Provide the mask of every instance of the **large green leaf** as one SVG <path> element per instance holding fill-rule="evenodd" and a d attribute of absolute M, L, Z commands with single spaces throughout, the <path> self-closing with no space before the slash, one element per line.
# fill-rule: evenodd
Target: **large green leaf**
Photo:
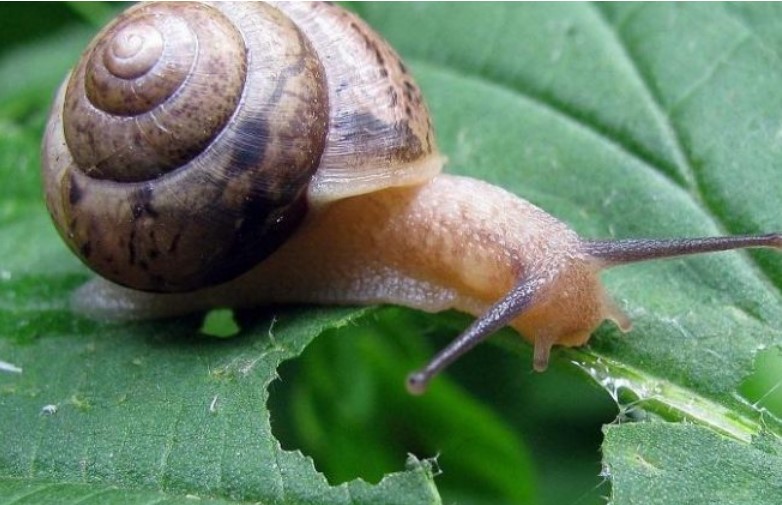
<path fill-rule="evenodd" d="M 641 4 L 617 5 L 570 4 L 480 7 L 417 6 L 416 30 L 409 30 L 408 14 L 367 6 L 368 19 L 383 23 L 386 33 L 402 52 L 422 61 L 424 84 L 434 108 L 445 150 L 452 154 L 452 170 L 470 172 L 479 165 L 483 175 L 547 208 L 589 236 L 690 235 L 779 229 L 782 176 L 777 159 L 782 111 L 782 73 L 777 35 L 782 13 L 777 6 Z M 749 442 L 761 432 L 769 432 L 764 444 L 779 450 L 780 419 L 761 412 L 736 394 L 740 382 L 751 370 L 756 350 L 780 343 L 780 257 L 774 253 L 734 254 L 629 267 L 606 275 L 609 287 L 635 322 L 635 331 L 625 337 L 606 327 L 587 349 L 565 353 L 614 394 L 640 401 L 640 407 L 671 419 L 687 419 L 730 439 L 702 436 L 689 455 L 693 464 L 710 464 L 712 451 L 731 451 L 749 463 L 763 457 Z M 716 485 L 715 479 L 694 479 L 678 490 L 681 503 L 745 503 L 744 496 L 754 496 L 754 503 L 777 503 L 781 497 L 779 475 L 747 471 L 741 486 Z M 650 424 L 631 427 L 647 436 L 617 441 L 624 427 L 611 428 L 612 442 L 604 448 L 609 475 L 623 476 L 627 452 L 641 454 L 645 447 L 668 446 L 676 426 Z M 638 481 L 615 480 L 615 503 L 633 503 L 631 491 Z M 649 486 L 660 490 L 671 484 L 662 473 Z"/>
<path fill-rule="evenodd" d="M 536 493 L 527 448 L 514 432 L 542 401 L 489 395 L 491 401 L 508 402 L 519 413 L 500 416 L 471 399 L 448 379 L 440 379 L 429 396 L 410 399 L 399 394 L 405 369 L 429 351 L 403 335 L 450 334 L 466 320 L 365 309 L 276 309 L 240 318 L 240 335 L 225 340 L 202 336 L 199 318 L 127 326 L 98 324 L 72 316 L 67 307 L 68 293 L 89 276 L 65 250 L 50 225 L 39 196 L 37 146 L 48 98 L 95 28 L 72 25 L 48 38 L 28 40 L 0 54 L 0 362 L 0 503 L 112 502 L 259 501 L 266 503 L 426 503 L 440 501 L 436 487 L 454 473 L 459 482 L 445 495 L 461 502 L 531 503 Z M 782 124 L 782 9 L 776 5 L 676 4 L 458 4 L 361 4 L 356 9 L 391 41 L 412 65 L 433 112 L 440 146 L 450 159 L 448 170 L 490 180 L 545 208 L 588 237 L 675 236 L 782 230 L 780 153 Z M 603 466 L 613 485 L 612 503 L 779 503 L 782 481 L 778 471 L 782 423 L 738 395 L 740 383 L 751 373 L 756 351 L 782 342 L 782 257 L 772 252 L 735 253 L 625 267 L 605 274 L 608 289 L 635 321 L 635 331 L 625 336 L 606 324 L 586 348 L 554 352 L 555 365 L 571 362 L 602 386 L 622 405 L 622 423 L 606 427 Z M 318 342 L 360 342 L 364 333 L 380 334 L 381 343 L 331 348 L 301 360 L 292 399 L 291 425 L 315 440 L 311 448 L 321 470 L 330 466 L 324 458 L 355 459 L 366 467 L 390 457 L 401 469 L 403 454 L 390 456 L 380 432 L 409 416 L 401 444 L 420 457 L 409 459 L 409 470 L 388 475 L 375 485 L 355 480 L 333 487 L 300 452 L 282 450 L 271 429 L 267 393 L 282 360 L 298 357 L 315 336 L 327 332 Z M 478 389 L 492 395 L 493 382 L 529 381 L 529 348 L 508 332 L 497 341 L 520 357 L 479 372 Z M 346 425 L 356 436 L 323 435 L 325 418 Z M 468 482 L 468 475 L 485 475 L 491 493 L 481 496 Z M 562 394 L 567 405 L 580 403 L 570 375 Z M 430 461 L 439 447 L 444 475 L 434 480 Z M 438 434 L 470 433 L 452 448 Z M 391 348 L 385 339 L 400 339 L 410 351 Z M 552 491 L 539 491 L 536 499 L 557 502 Z M 366 414 L 367 408 L 386 417 L 382 424 Z M 539 436 L 548 440 L 557 436 L 555 427 Z M 334 384 L 323 379 L 334 364 Z M 326 438 L 340 444 L 317 447 Z"/>

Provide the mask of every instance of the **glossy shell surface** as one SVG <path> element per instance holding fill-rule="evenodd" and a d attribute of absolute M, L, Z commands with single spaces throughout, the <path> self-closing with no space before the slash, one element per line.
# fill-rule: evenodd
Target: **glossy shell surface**
<path fill-rule="evenodd" d="M 58 94 L 43 143 L 43 170 L 48 208 L 63 238 L 80 258 L 103 277 L 132 288 L 154 291 L 187 291 L 223 282 L 243 272 L 275 250 L 298 226 L 309 209 L 342 198 L 392 187 L 423 183 L 439 171 L 443 163 L 434 144 L 431 122 L 419 90 L 395 52 L 361 20 L 340 8 L 322 4 L 207 4 L 187 2 L 136 5 L 107 26 L 94 40 Z"/>

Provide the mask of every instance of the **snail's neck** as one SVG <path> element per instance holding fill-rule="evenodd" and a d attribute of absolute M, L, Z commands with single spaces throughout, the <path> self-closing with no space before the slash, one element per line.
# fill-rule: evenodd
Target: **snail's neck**
<path fill-rule="evenodd" d="M 457 308 L 475 314 L 511 289 L 518 278 L 529 270 L 544 268 L 538 257 L 542 254 L 553 260 L 575 252 L 579 239 L 561 223 L 536 207 L 495 186 L 469 178 L 440 174 L 421 186 L 389 189 L 336 202 L 310 217 L 303 227 L 269 259 L 247 276 L 249 289 L 246 297 L 257 297 L 261 288 L 269 300 L 300 301 L 323 303 L 394 303 L 429 311 Z"/>

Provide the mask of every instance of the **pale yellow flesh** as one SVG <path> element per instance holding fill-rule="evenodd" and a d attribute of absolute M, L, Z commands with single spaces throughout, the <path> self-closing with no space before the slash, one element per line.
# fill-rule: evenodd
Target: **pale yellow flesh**
<path fill-rule="evenodd" d="M 338 201 L 310 215 L 303 227 L 279 250 L 258 267 L 230 283 L 189 294 L 158 295 L 127 290 L 97 279 L 77 292 L 75 303 L 77 309 L 94 317 L 114 319 L 144 319 L 165 317 L 219 306 L 248 307 L 272 303 L 299 302 L 330 304 L 392 303 L 431 312 L 453 308 L 478 316 L 520 281 L 532 275 L 545 280 L 531 307 L 510 324 L 536 346 L 536 368 L 543 368 L 552 344 L 581 345 L 604 319 L 615 319 L 624 328 L 630 324 L 606 297 L 598 278 L 599 262 L 581 252 L 581 239 L 562 223 L 531 204 L 495 186 L 470 178 L 441 174 L 422 186 L 395 188 Z"/>

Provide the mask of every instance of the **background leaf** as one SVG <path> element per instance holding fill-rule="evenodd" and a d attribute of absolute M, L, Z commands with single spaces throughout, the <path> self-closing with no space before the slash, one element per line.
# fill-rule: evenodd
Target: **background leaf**
<path fill-rule="evenodd" d="M 605 274 L 608 289 L 635 321 L 635 331 L 623 336 L 606 324 L 586 348 L 556 351 L 551 372 L 530 376 L 529 347 L 509 331 L 473 352 L 423 398 L 406 397 L 400 383 L 406 372 L 459 331 L 469 319 L 455 314 L 427 316 L 399 309 L 281 308 L 236 316 L 239 334 L 226 340 L 202 335 L 200 316 L 156 324 L 102 325 L 74 317 L 67 308 L 68 293 L 90 276 L 64 249 L 50 224 L 39 195 L 38 143 L 49 100 L 62 76 L 113 6 L 58 8 L 42 27 L 35 25 L 39 7 L 0 6 L 4 42 L 0 60 L 0 363 L 0 472 L 0 503 L 183 502 L 194 496 L 208 502 L 259 501 L 277 503 L 427 503 L 440 501 L 466 503 L 599 503 L 610 492 L 612 503 L 778 503 L 781 415 L 752 402 L 771 396 L 779 381 L 779 353 L 765 355 L 763 372 L 749 379 L 758 351 L 780 344 L 782 257 L 772 252 L 732 253 L 626 267 Z M 440 147 L 449 157 L 448 171 L 473 175 L 500 185 L 545 208 L 587 237 L 672 236 L 781 230 L 779 161 L 782 101 L 781 7 L 763 4 L 361 4 L 353 7 L 392 42 L 413 68 L 434 115 Z M 603 472 L 613 487 L 600 486 L 599 428 L 616 415 L 610 397 L 620 404 L 620 423 L 604 427 Z M 418 456 L 400 473 L 408 452 Z M 441 476 L 429 461 L 436 454 Z"/>

